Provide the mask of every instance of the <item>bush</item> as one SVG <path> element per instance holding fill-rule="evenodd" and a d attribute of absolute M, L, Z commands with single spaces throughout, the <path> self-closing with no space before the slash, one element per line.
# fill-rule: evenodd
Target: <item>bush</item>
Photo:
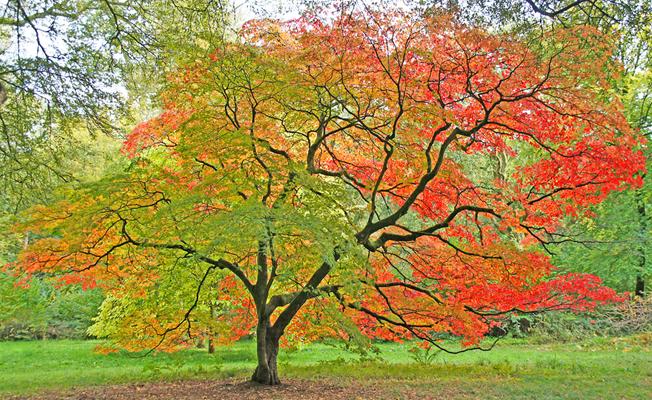
<path fill-rule="evenodd" d="M 629 301 L 603 308 L 587 314 L 579 314 L 564 312 L 548 313 L 534 318 L 530 336 L 545 341 L 566 342 L 580 340 L 592 336 L 622 336 L 646 333 L 652 331 L 652 297 L 643 298 L 637 297 Z"/>
<path fill-rule="evenodd" d="M 54 338 L 63 338 L 78 339 L 87 337 L 86 329 L 92 324 L 91 319 L 96 315 L 103 298 L 100 290 L 85 290 L 75 287 L 58 288 L 48 281 L 41 279 L 33 279 L 27 287 L 17 287 L 15 279 L 5 274 L 0 273 L 0 340 L 24 340 Z"/>

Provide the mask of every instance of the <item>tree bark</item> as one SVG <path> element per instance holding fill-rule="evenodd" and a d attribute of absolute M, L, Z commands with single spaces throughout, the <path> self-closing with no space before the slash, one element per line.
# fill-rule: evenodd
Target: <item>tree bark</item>
<path fill-rule="evenodd" d="M 267 248 L 265 242 L 259 242 L 257 262 L 258 266 L 258 277 L 255 285 L 252 290 L 252 296 L 256 304 L 258 322 L 256 332 L 258 364 L 252 376 L 252 381 L 268 385 L 276 385 L 280 383 L 278 376 L 277 360 L 279 348 L 279 340 L 285 330 L 299 310 L 308 300 L 315 297 L 318 292 L 318 286 L 330 271 L 332 267 L 329 263 L 324 262 L 315 271 L 303 288 L 297 294 L 276 296 L 268 303 L 269 288 L 272 284 L 267 280 L 274 278 L 274 269 L 270 279 L 267 269 Z M 275 308 L 282 305 L 287 306 L 277 317 L 273 326 L 270 323 L 270 318 Z M 335 251 L 334 258 L 336 262 L 339 258 L 339 254 Z"/>
<path fill-rule="evenodd" d="M 638 262 L 635 289 L 635 295 L 642 298 L 645 294 L 645 284 L 643 276 L 644 272 L 646 269 L 646 257 L 647 237 L 648 233 L 647 228 L 647 218 L 646 205 L 641 190 L 638 188 L 635 192 L 636 203 L 639 220 L 640 240 L 638 251 Z M 643 178 L 645 178 L 644 174 Z"/>
<path fill-rule="evenodd" d="M 257 350 L 258 364 L 252 376 L 252 381 L 262 384 L 271 385 L 281 384 L 278 375 L 277 361 L 279 346 L 279 338 L 269 324 L 269 320 L 259 322 L 257 330 Z"/>
<path fill-rule="evenodd" d="M 256 305 L 258 322 L 256 332 L 258 364 L 252 376 L 251 380 L 260 384 L 273 385 L 279 384 L 277 365 L 278 345 L 278 340 L 281 334 L 275 334 L 276 330 L 270 325 L 270 313 L 267 312 L 267 299 L 269 291 L 267 286 L 269 277 L 267 268 L 268 264 L 267 251 L 267 244 L 263 241 L 259 241 L 257 258 L 258 272 L 257 280 L 252 292 Z"/>
<path fill-rule="evenodd" d="M 639 275 L 638 274 L 636 278 L 635 295 L 639 297 L 643 297 L 645 294 L 645 283 L 643 278 Z"/>

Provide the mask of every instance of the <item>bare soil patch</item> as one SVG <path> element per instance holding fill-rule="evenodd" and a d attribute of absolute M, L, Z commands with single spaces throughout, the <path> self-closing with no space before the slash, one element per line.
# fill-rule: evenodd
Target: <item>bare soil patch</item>
<path fill-rule="evenodd" d="M 185 400 L 209 399 L 214 400 L 272 400 L 281 399 L 285 400 L 362 399 L 424 399 L 447 398 L 446 396 L 433 397 L 405 384 L 385 384 L 381 381 L 360 383 L 356 382 L 337 382 L 330 380 L 309 380 L 287 379 L 280 385 L 271 387 L 249 382 L 244 382 L 241 378 L 217 381 L 193 381 L 159 382 L 89 387 L 65 391 L 47 392 L 33 395 L 11 397 L 10 400 L 57 400 L 61 399 L 74 400 L 124 400 L 128 399 Z"/>

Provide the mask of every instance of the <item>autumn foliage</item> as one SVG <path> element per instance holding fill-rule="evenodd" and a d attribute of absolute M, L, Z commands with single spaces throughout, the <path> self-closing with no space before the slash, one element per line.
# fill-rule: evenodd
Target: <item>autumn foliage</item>
<path fill-rule="evenodd" d="M 159 116 L 138 125 L 124 142 L 123 152 L 131 161 L 125 172 L 70 192 L 56 205 L 34 209 L 24 228 L 41 235 L 22 255 L 16 267 L 26 274 L 58 273 L 64 282 L 103 286 L 118 303 L 155 297 L 160 301 L 124 309 L 111 334 L 129 348 L 173 348 L 184 343 L 205 324 L 218 324 L 219 340 L 228 341 L 256 331 L 259 343 L 259 366 L 253 379 L 274 384 L 278 339 L 310 340 L 332 335 L 349 339 L 359 334 L 391 340 L 417 338 L 438 347 L 443 334 L 461 337 L 466 347 L 478 345 L 481 338 L 508 315 L 559 309 L 586 310 L 619 297 L 591 275 L 557 275 L 546 251 L 549 245 L 571 239 L 563 235 L 564 217 L 582 213 L 613 191 L 640 184 L 637 174 L 644 164 L 637 138 L 627 124 L 609 85 L 614 69 L 606 41 L 587 27 L 559 31 L 532 44 L 458 25 L 445 17 L 419 19 L 398 13 L 364 13 L 324 19 L 306 17 L 287 22 L 253 21 L 244 26 L 239 38 L 172 75 L 162 97 L 164 108 Z M 211 315 L 201 313 L 211 303 Z"/>

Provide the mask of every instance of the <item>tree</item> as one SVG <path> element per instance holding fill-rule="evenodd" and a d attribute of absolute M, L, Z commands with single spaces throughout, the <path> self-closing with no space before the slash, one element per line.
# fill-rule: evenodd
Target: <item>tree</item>
<path fill-rule="evenodd" d="M 504 28 L 513 28 L 520 29 L 530 25 L 529 31 L 532 25 L 560 25 L 564 26 L 583 25 L 597 26 L 602 28 L 631 30 L 636 29 L 645 29 L 645 14 L 649 12 L 650 5 L 637 0 L 520 0 L 516 1 L 502 0 L 489 1 L 485 0 L 420 0 L 406 2 L 414 9 L 429 12 L 439 12 L 454 9 L 458 18 L 477 23 L 483 23 L 495 26 L 500 25 Z M 319 0 L 312 0 L 307 2 L 320 4 Z"/>
<path fill-rule="evenodd" d="M 83 337 L 101 301 L 101 294 L 97 291 L 83 291 L 73 287 L 59 288 L 60 284 L 53 284 L 47 276 L 38 276 L 22 284 L 30 288 L 17 287 L 16 280 L 1 268 L 0 273 L 0 298 L 3 305 L 0 309 L 0 335 L 3 339 L 12 338 L 63 337 Z M 44 150 L 56 151 L 58 171 L 74 178 L 80 182 L 89 182 L 97 180 L 108 170 L 119 167 L 111 163 L 120 147 L 120 141 L 104 136 L 93 138 L 82 129 L 69 132 L 65 135 L 55 134 L 48 138 L 49 143 L 31 154 L 33 158 L 47 160 L 53 156 Z M 18 254 L 34 237 L 30 232 L 12 232 L 11 227 L 16 221 L 16 214 L 20 212 L 22 207 L 36 202 L 47 203 L 52 197 L 51 190 L 58 180 L 56 174 L 48 174 L 41 170 L 26 169 L 22 171 L 16 170 L 14 177 L 18 178 L 24 173 L 33 173 L 32 177 L 23 175 L 21 179 L 16 182 L 22 186 L 19 191 L 5 190 L 0 198 L 0 230 L 3 234 L 0 238 L 0 265 L 15 261 Z M 75 142 L 76 146 L 67 146 L 71 142 Z"/>
<path fill-rule="evenodd" d="M 95 183 L 68 189 L 55 206 L 34 208 L 23 227 L 42 235 L 20 257 L 16 267 L 24 273 L 59 273 L 63 282 L 103 286 L 115 296 L 144 296 L 165 286 L 180 267 L 195 277 L 192 296 L 176 303 L 178 319 L 158 318 L 155 309 L 135 324 L 150 336 L 143 343 L 163 350 L 184 344 L 192 333 L 193 314 L 210 287 L 229 308 L 216 317 L 233 325 L 232 339 L 255 329 L 258 361 L 252 380 L 268 384 L 278 384 L 277 359 L 280 339 L 355 335 L 354 326 L 367 336 L 392 340 L 415 338 L 442 349 L 441 338 L 451 335 L 463 338 L 463 351 L 479 347 L 481 337 L 510 314 L 562 309 L 585 310 L 619 298 L 595 276 L 572 274 L 549 278 L 554 268 L 541 249 L 543 235 L 555 235 L 565 215 L 582 214 L 589 205 L 601 202 L 610 192 L 641 184 L 636 174 L 644 166 L 638 140 L 623 117 L 621 104 L 609 94 L 609 48 L 597 32 L 582 27 L 559 31 L 534 43 L 524 43 L 504 35 L 493 35 L 452 22 L 448 17 L 417 18 L 409 14 L 364 12 L 302 18 L 284 23 L 266 20 L 246 24 L 237 42 L 226 43 L 208 58 L 196 61 L 172 76 L 162 97 L 165 107 L 161 115 L 137 126 L 124 143 L 123 152 L 133 160 L 128 170 Z"/>
<path fill-rule="evenodd" d="M 135 93 L 138 77 L 145 74 L 149 85 L 157 84 L 170 66 L 206 51 L 208 44 L 222 39 L 231 16 L 226 3 L 215 0 L 96 1 L 90 0 L 6 0 L 0 6 L 0 183 L 2 190 L 19 203 L 11 205 L 20 208 L 28 206 L 32 188 L 47 192 L 53 185 L 76 179 L 76 175 L 61 165 L 67 150 L 74 147 L 83 149 L 83 144 L 74 140 L 74 133 L 83 127 L 93 134 L 101 133 L 116 136 L 122 135 L 133 104 L 152 93 Z"/>

